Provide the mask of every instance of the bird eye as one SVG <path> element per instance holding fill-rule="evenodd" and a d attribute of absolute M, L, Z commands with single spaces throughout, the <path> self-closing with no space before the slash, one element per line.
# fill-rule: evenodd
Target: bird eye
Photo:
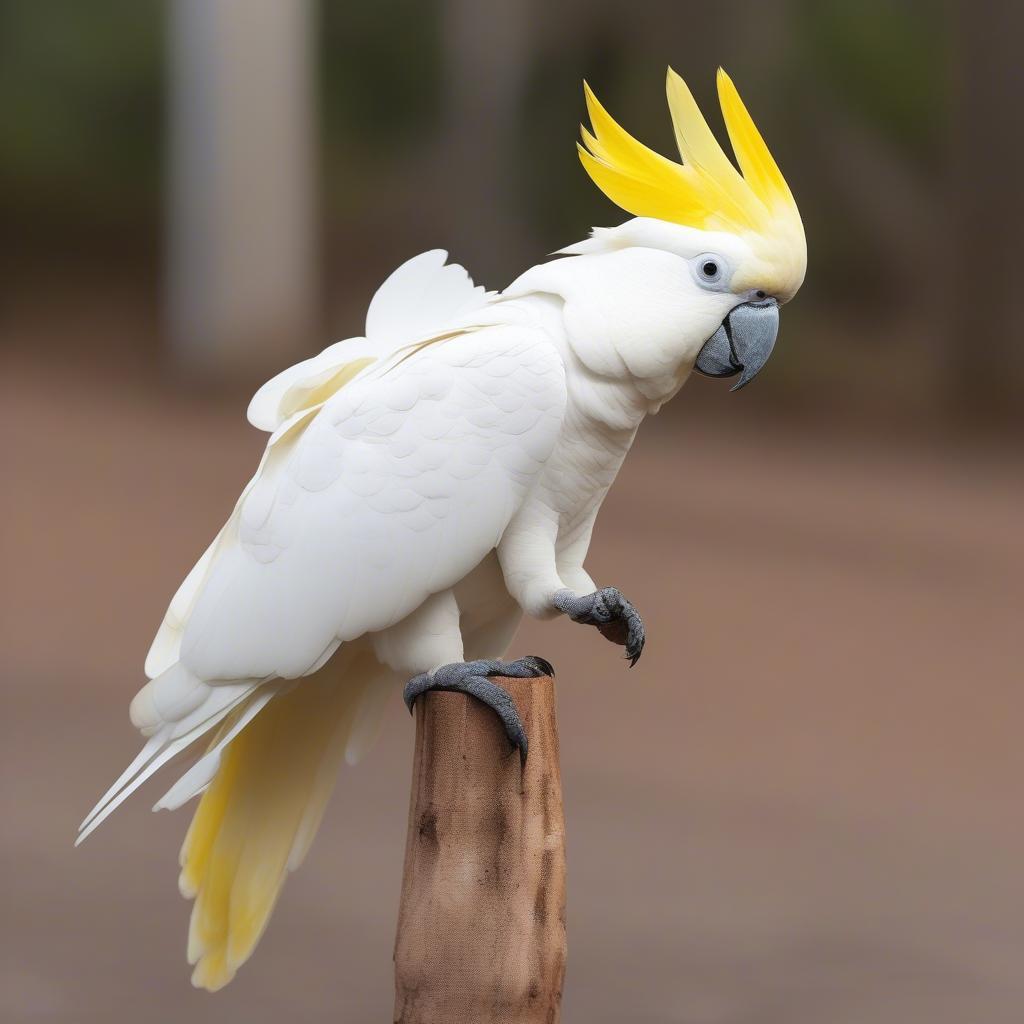
<path fill-rule="evenodd" d="M 700 284 L 707 286 L 712 286 L 721 284 L 726 276 L 726 266 L 724 260 L 713 254 L 705 254 L 697 257 L 693 264 L 695 277 Z"/>

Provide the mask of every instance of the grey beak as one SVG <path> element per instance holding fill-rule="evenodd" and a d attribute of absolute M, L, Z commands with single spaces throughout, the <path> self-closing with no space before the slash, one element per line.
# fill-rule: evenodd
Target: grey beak
<path fill-rule="evenodd" d="M 758 302 L 745 303 L 734 308 L 720 327 L 703 346 L 695 363 L 695 368 L 704 375 L 715 377 L 730 377 L 740 373 L 740 378 L 730 390 L 736 391 L 748 384 L 758 373 L 771 355 L 778 332 L 779 314 L 777 301 L 772 297 Z"/>

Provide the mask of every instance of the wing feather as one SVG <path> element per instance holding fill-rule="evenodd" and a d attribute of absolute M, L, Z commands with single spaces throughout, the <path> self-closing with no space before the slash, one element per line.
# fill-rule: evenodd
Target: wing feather
<path fill-rule="evenodd" d="M 253 397 L 246 414 L 253 425 L 271 434 L 263 461 L 241 496 L 228 521 L 183 582 L 171 602 L 146 658 L 145 672 L 151 679 L 168 670 L 178 658 L 183 631 L 216 558 L 237 541 L 238 511 L 242 501 L 260 478 L 272 476 L 275 467 L 269 456 L 285 437 L 293 441 L 327 400 L 379 360 L 387 358 L 403 345 L 413 345 L 436 334 L 439 328 L 484 306 L 492 294 L 475 285 L 462 266 L 446 263 L 447 252 L 433 249 L 404 263 L 386 279 L 372 299 L 367 315 L 366 336 L 348 339 L 330 345 L 316 356 L 286 369 L 262 386 Z"/>
<path fill-rule="evenodd" d="M 558 437 L 565 400 L 564 368 L 549 338 L 537 328 L 489 326 L 417 350 L 396 365 L 373 367 L 325 403 L 284 456 L 278 471 L 259 478 L 239 505 L 237 543 L 225 547 L 210 570 L 183 633 L 180 657 L 200 679 L 296 677 L 310 672 L 328 646 L 391 626 L 415 609 L 426 597 L 458 582 L 494 548 Z"/>

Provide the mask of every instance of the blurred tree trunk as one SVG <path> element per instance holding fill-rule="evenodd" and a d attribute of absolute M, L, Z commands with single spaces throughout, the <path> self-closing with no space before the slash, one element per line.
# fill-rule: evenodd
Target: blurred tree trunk
<path fill-rule="evenodd" d="M 313 203 L 313 118 L 311 12 L 309 0 L 174 0 L 169 9 L 169 98 L 167 320 L 173 362 L 179 369 L 198 375 L 249 375 L 279 367 L 309 350 L 316 309 Z"/>
<path fill-rule="evenodd" d="M 437 197 L 452 203 L 445 229 L 452 241 L 453 257 L 465 263 L 471 274 L 491 287 L 504 286 L 506 279 L 536 260 L 524 222 L 517 212 L 520 184 L 515 173 L 520 155 L 514 150 L 530 63 L 530 8 L 524 0 L 499 0 L 493 4 L 474 0 L 445 0 L 443 7 L 443 41 L 446 78 L 444 99 L 446 127 L 453 144 L 445 149 L 451 160 L 438 172 L 444 175 L 446 188 Z"/>
<path fill-rule="evenodd" d="M 983 0 L 957 6 L 957 58 L 951 143 L 954 172 L 952 199 L 955 206 L 955 235 L 949 248 L 952 272 L 949 286 L 955 302 L 951 351 L 950 382 L 955 405 L 965 416 L 1002 419 L 1021 406 L 1020 392 L 1024 386 L 1024 346 L 1021 342 L 1019 280 L 1023 259 L 1019 243 L 1024 217 L 1024 147 L 1022 143 L 1020 104 L 1024 91 L 1024 64 L 1019 43 L 1024 33 L 1024 4 Z"/>

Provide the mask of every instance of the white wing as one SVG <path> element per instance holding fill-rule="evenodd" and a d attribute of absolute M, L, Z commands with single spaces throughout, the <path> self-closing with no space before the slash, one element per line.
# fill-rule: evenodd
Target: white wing
<path fill-rule="evenodd" d="M 282 456 L 274 472 L 264 473 L 240 501 L 237 544 L 225 546 L 213 560 L 184 630 L 180 651 L 181 664 L 201 679 L 292 678 L 313 671 L 344 641 L 390 626 L 414 610 L 426 597 L 458 582 L 495 546 L 556 441 L 565 401 L 564 371 L 560 358 L 544 332 L 525 327 L 489 326 L 429 344 L 389 365 L 367 369 L 331 397 Z"/>
<path fill-rule="evenodd" d="M 366 319 L 365 337 L 350 338 L 331 345 L 316 356 L 288 368 L 263 385 L 252 399 L 247 414 L 252 425 L 269 432 L 276 430 L 291 415 L 308 402 L 312 393 L 330 386 L 331 378 L 354 359 L 386 357 L 399 348 L 436 333 L 466 314 L 485 305 L 490 295 L 480 286 L 475 287 L 464 268 L 457 264 L 444 265 L 448 254 L 443 250 L 431 250 L 415 257 L 400 266 L 382 284 L 370 302 Z"/>
<path fill-rule="evenodd" d="M 182 634 L 211 568 L 221 553 L 237 544 L 238 515 L 242 501 L 261 478 L 275 478 L 283 453 L 296 441 L 307 418 L 318 410 L 328 398 L 378 360 L 389 356 L 402 345 L 416 343 L 444 325 L 485 305 L 491 294 L 474 285 L 466 271 L 457 264 L 445 265 L 446 251 L 434 250 L 419 255 L 401 265 L 386 279 L 372 299 L 367 315 L 366 336 L 338 341 L 314 357 L 286 369 L 262 386 L 251 401 L 247 414 L 251 424 L 272 434 L 263 461 L 241 496 L 227 523 L 182 583 L 171 602 L 147 656 L 144 672 L 151 679 L 169 670 L 178 659 Z"/>
<path fill-rule="evenodd" d="M 439 331 L 461 316 L 484 305 L 491 295 L 481 286 L 475 286 L 464 268 L 457 264 L 444 265 L 448 254 L 442 250 L 432 250 L 411 259 L 395 270 L 377 291 L 368 308 L 366 320 L 366 337 L 375 345 L 389 351 L 425 335 Z"/>

